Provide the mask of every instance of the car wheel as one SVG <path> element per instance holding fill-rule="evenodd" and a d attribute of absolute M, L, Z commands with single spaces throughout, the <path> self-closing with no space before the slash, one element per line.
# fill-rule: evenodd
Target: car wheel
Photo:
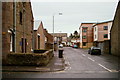
<path fill-rule="evenodd" d="M 101 51 L 99 51 L 99 55 L 101 55 Z"/>
<path fill-rule="evenodd" d="M 92 51 L 90 54 L 93 55 Z"/>
<path fill-rule="evenodd" d="M 98 54 L 101 55 L 101 53 Z"/>
<path fill-rule="evenodd" d="M 88 51 L 88 54 L 90 54 L 90 51 Z"/>

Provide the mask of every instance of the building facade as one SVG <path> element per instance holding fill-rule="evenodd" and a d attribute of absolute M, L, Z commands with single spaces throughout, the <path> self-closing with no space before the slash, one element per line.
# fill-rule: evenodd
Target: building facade
<path fill-rule="evenodd" d="M 34 37 L 33 41 L 34 45 L 33 50 L 41 49 L 45 49 L 45 37 L 43 25 L 42 21 L 35 21 L 34 24 Z"/>
<path fill-rule="evenodd" d="M 54 42 L 60 44 L 61 43 L 65 45 L 67 44 L 67 33 L 53 33 L 55 34 L 51 33 L 52 36 L 54 36 Z"/>
<path fill-rule="evenodd" d="M 99 41 L 109 40 L 110 38 L 110 30 L 112 25 L 112 21 L 108 21 L 106 22 L 98 23 L 93 26 L 94 28 L 94 41 L 98 41 L 101 42 Z"/>
<path fill-rule="evenodd" d="M 93 28 L 92 27 L 94 23 L 81 23 L 79 30 L 80 32 L 80 48 L 91 48 L 89 47 L 93 46 Z"/>
<path fill-rule="evenodd" d="M 32 11 L 31 4 L 30 2 L 2 2 L 2 48 L 3 58 L 6 58 L 6 55 L 11 52 L 15 53 L 17 52 L 24 53 L 31 52 L 32 46 L 32 40 L 33 24 L 33 20 L 34 20 Z"/>
<path fill-rule="evenodd" d="M 109 41 L 110 43 L 109 39 L 110 41 L 110 31 L 112 24 L 112 20 L 110 21 L 108 21 L 94 24 L 93 27 L 93 32 L 94 30 L 93 34 L 94 32 L 94 38 L 93 36 L 94 40 L 94 46 L 100 47 L 102 51 L 102 52 L 106 53 L 109 53 L 110 47 Z M 106 47 L 106 45 L 107 45 L 107 46 Z M 107 51 L 108 52 L 106 52 L 106 51 Z"/>
<path fill-rule="evenodd" d="M 120 2 L 119 0 L 118 4 L 114 18 L 112 27 L 110 33 L 111 31 L 111 54 L 113 54 L 117 56 L 120 56 L 120 49 L 119 44 L 120 46 L 120 40 L 119 42 L 120 38 Z"/>
<path fill-rule="evenodd" d="M 46 29 L 44 29 L 45 39 L 45 49 L 49 50 L 47 49 L 53 49 L 53 36 L 51 34 L 50 35 Z"/>

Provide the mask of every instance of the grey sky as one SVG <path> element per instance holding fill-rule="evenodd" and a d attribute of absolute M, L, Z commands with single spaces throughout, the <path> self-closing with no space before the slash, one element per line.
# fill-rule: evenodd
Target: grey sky
<path fill-rule="evenodd" d="M 93 2 L 54 2 L 55 1 L 51 2 L 39 2 L 41 1 L 32 2 L 32 7 L 35 21 L 36 20 L 41 20 L 43 23 L 44 29 L 45 27 L 48 31 L 48 32 L 52 33 L 53 32 L 52 28 L 53 30 L 53 17 L 52 17 L 54 14 L 55 18 L 55 32 L 59 32 L 59 31 L 63 32 L 72 33 L 76 30 L 78 31 L 79 29 L 80 23 L 85 22 L 98 22 L 112 20 L 114 17 L 115 12 L 117 4 L 117 2 L 94 2 L 95 1 L 93 0 Z M 59 12 L 62 12 L 63 14 L 62 16 L 58 15 Z"/>

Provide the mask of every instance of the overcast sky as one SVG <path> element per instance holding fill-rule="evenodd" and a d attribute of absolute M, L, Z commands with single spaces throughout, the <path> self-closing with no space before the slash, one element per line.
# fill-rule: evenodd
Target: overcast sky
<path fill-rule="evenodd" d="M 113 20 L 117 5 L 117 0 L 96 0 L 98 1 L 92 0 L 63 0 L 45 0 L 31 0 L 32 2 L 32 6 L 34 18 L 35 20 L 39 20 L 43 22 L 43 27 L 47 29 L 49 33 L 52 33 L 53 31 L 53 16 L 54 14 L 55 22 L 54 20 L 55 26 L 55 30 L 54 30 L 56 33 L 61 31 L 63 33 L 68 33 L 68 34 L 72 33 L 76 30 L 79 31 L 80 23 L 85 22 L 101 22 L 106 21 Z M 59 13 L 61 13 L 64 15 L 59 15 Z"/>

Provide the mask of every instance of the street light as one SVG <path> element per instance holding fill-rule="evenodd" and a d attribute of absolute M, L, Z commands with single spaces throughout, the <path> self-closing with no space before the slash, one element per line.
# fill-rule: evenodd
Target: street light
<path fill-rule="evenodd" d="M 55 14 L 53 14 L 53 53 L 54 51 L 54 18 Z M 62 15 L 62 13 L 59 13 L 59 15 Z"/>
<path fill-rule="evenodd" d="M 60 45 L 61 39 L 61 31 L 59 31 L 59 38 L 58 45 Z"/>

